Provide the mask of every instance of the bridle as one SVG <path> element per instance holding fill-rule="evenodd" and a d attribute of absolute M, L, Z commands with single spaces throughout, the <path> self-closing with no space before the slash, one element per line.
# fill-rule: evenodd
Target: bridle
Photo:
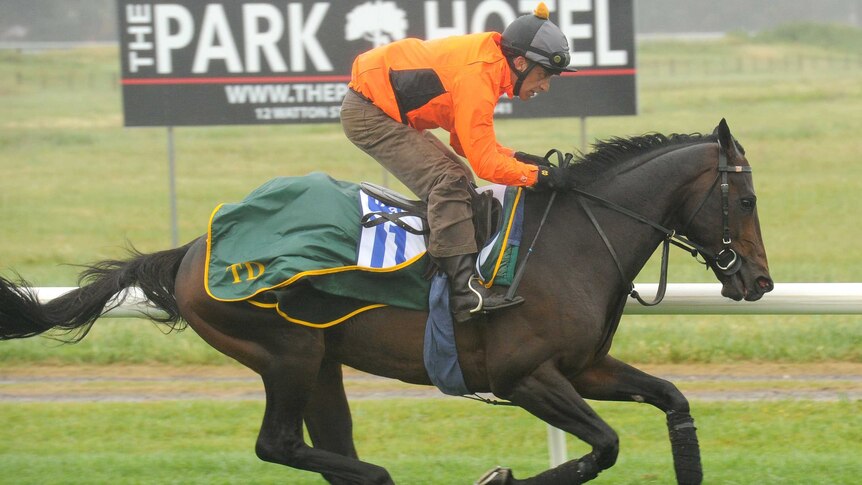
<path fill-rule="evenodd" d="M 641 304 L 647 306 L 654 306 L 661 302 L 666 292 L 669 245 L 673 244 L 687 251 L 695 258 L 699 255 L 703 258 L 700 262 L 708 267 L 712 266 L 724 275 L 729 276 L 739 272 L 742 260 L 731 246 L 732 241 L 731 237 L 729 215 L 729 188 L 728 173 L 751 173 L 751 166 L 742 166 L 728 165 L 726 151 L 718 139 L 719 159 L 716 177 L 709 190 L 683 227 L 687 229 L 709 199 L 716 186 L 720 186 L 723 229 L 722 236 L 723 247 L 717 254 L 705 247 L 685 237 L 630 210 L 611 202 L 576 188 L 572 190 L 579 195 L 578 201 L 599 233 L 614 260 L 620 275 L 630 288 L 629 294 Z M 648 225 L 665 234 L 662 251 L 660 282 L 655 299 L 650 302 L 643 300 L 634 288 L 634 284 L 626 277 L 621 264 L 610 242 L 584 199 L 591 200 Z"/>
<path fill-rule="evenodd" d="M 698 255 L 702 258 L 699 262 L 708 267 L 712 266 L 719 272 L 727 276 L 737 273 L 741 267 L 742 260 L 731 246 L 732 241 L 731 237 L 729 215 L 729 190 L 728 173 L 752 173 L 751 166 L 742 166 L 728 165 L 726 151 L 718 139 L 719 159 L 716 177 L 709 190 L 683 227 L 687 229 L 708 201 L 716 186 L 720 186 L 723 227 L 722 240 L 723 248 L 716 253 L 669 228 L 662 226 L 631 210 L 605 199 L 576 188 L 570 190 L 578 195 L 578 201 L 605 244 L 616 265 L 623 282 L 629 286 L 629 295 L 645 306 L 654 306 L 662 301 L 666 291 L 669 248 L 670 243 L 685 250 L 697 259 Z M 619 259 L 610 241 L 585 200 L 590 200 L 652 227 L 665 235 L 663 242 L 660 279 L 657 293 L 654 300 L 650 302 L 643 300 L 635 289 L 634 284 L 625 274 Z M 556 196 L 556 192 L 552 194 L 536 234 L 507 295 L 513 295 L 526 261 L 530 254 Z M 558 150 L 550 150 L 544 158 L 548 159 L 552 154 L 556 154 L 559 166 L 565 169 L 571 162 L 574 156 L 570 153 L 564 154 Z"/>
<path fill-rule="evenodd" d="M 703 249 L 698 249 L 706 261 L 709 253 L 709 259 L 706 263 L 712 262 L 717 269 L 724 275 L 732 275 L 739 271 L 742 261 L 731 247 L 731 235 L 729 225 L 729 192 L 728 173 L 752 173 L 752 166 L 728 166 L 726 153 L 719 140 L 719 163 L 717 169 L 718 173 L 705 197 L 683 227 L 688 228 L 694 219 L 706 203 L 716 186 L 720 186 L 721 194 L 721 205 L 723 224 L 722 250 L 716 255 L 712 256 L 710 252 L 704 253 Z"/>

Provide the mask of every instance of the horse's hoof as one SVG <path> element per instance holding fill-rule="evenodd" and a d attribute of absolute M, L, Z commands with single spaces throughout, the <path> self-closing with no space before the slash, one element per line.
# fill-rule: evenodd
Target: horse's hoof
<path fill-rule="evenodd" d="M 475 485 L 510 485 L 514 478 L 512 474 L 511 469 L 498 466 L 490 470 L 475 482 Z"/>

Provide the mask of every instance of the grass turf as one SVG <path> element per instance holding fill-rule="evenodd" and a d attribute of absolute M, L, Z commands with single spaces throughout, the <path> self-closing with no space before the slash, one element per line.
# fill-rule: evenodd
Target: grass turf
<path fill-rule="evenodd" d="M 263 407 L 262 402 L 169 401 L 150 403 L 0 403 L 0 482 L 21 484 L 166 483 L 196 484 L 259 483 L 323 484 L 320 476 L 258 461 L 252 451 Z M 386 467 L 397 483 L 422 484 L 469 483 L 488 468 L 500 464 L 512 467 L 519 478 L 543 471 L 548 465 L 546 426 L 519 409 L 488 407 L 458 399 L 432 400 L 393 399 L 382 401 L 360 401 L 353 403 L 356 441 L 361 458 Z M 858 460 L 862 447 L 856 433 L 862 423 L 860 402 L 693 402 L 693 411 L 699 431 L 706 483 L 739 484 L 828 483 L 851 484 L 858 481 Z M 597 484 L 672 483 L 674 474 L 663 415 L 652 407 L 630 404 L 595 403 L 595 408 L 620 434 L 621 452 L 616 466 L 601 474 Z M 569 438 L 569 457 L 579 456 L 587 451 L 584 445 Z"/>

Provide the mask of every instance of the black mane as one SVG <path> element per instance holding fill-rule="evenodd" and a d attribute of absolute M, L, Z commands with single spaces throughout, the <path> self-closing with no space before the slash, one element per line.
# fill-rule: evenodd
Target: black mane
<path fill-rule="evenodd" d="M 594 179 L 598 177 L 609 169 L 643 154 L 659 149 L 687 145 L 716 140 L 715 135 L 704 135 L 699 133 L 666 135 L 659 133 L 650 133 L 626 138 L 615 137 L 605 140 L 598 141 L 593 144 L 593 151 L 576 156 L 571 167 L 578 179 Z"/>

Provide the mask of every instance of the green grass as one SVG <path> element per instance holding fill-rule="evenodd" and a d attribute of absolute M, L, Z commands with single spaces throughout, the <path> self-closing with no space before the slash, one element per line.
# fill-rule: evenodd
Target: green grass
<path fill-rule="evenodd" d="M 21 484 L 168 483 L 197 484 L 262 483 L 323 484 L 318 476 L 258 461 L 252 451 L 263 406 L 261 402 L 220 402 L 180 401 L 153 403 L 112 403 L 0 404 L 0 482 Z M 534 474 L 548 467 L 546 426 L 519 409 L 492 408 L 468 401 L 449 399 L 364 401 L 354 403 L 355 434 L 360 457 L 387 468 L 397 483 L 414 484 L 469 483 L 490 467 L 500 464 L 512 467 L 519 478 Z M 862 445 L 855 434 L 862 423 L 860 402 L 819 403 L 787 401 L 772 403 L 694 403 L 693 411 L 699 431 L 706 483 L 741 484 L 829 483 L 834 484 L 858 483 L 858 460 Z M 628 404 L 596 403 L 595 408 L 620 434 L 621 451 L 617 465 L 599 476 L 598 484 L 672 483 L 672 463 L 663 415 L 651 407 Z M 588 452 L 584 445 L 569 438 L 569 457 Z"/>
<path fill-rule="evenodd" d="M 773 44 L 777 42 L 788 43 L 798 46 L 814 46 L 833 51 L 856 53 L 862 53 L 862 29 L 841 25 L 833 25 L 810 23 L 793 23 L 777 27 L 772 30 L 753 35 L 747 37 L 761 43 Z"/>
<path fill-rule="evenodd" d="M 709 132 L 723 116 L 746 149 L 754 170 L 760 219 L 775 282 L 862 282 L 859 222 L 862 139 L 862 64 L 853 49 L 828 49 L 813 41 L 788 40 L 786 32 L 776 32 L 773 38 L 748 39 L 741 35 L 715 42 L 642 44 L 638 51 L 639 116 L 590 118 L 587 122 L 589 140 L 651 132 Z M 122 128 L 121 95 L 117 86 L 118 54 L 113 48 L 30 54 L 0 51 L 0 273 L 10 277 L 15 270 L 36 286 L 75 286 L 78 264 L 123 256 L 127 240 L 143 251 L 161 250 L 170 245 L 166 142 L 165 128 Z M 175 128 L 180 242 L 204 233 L 211 210 L 217 203 L 235 201 L 274 175 L 299 175 L 320 169 L 342 179 L 383 182 L 383 169 L 347 141 L 337 124 Z M 742 360 L 816 361 L 833 360 L 861 361 L 862 323 L 859 316 L 759 317 L 626 317 L 614 346 L 615 355 L 637 362 L 724 362 Z M 97 323 L 93 343 L 55 349 L 43 341 L 4 343 L 0 348 L 2 362 L 27 362 L 49 359 L 74 362 L 157 361 L 224 362 L 189 333 L 166 338 L 139 321 Z M 578 119 L 499 120 L 496 130 L 502 143 L 530 152 L 544 152 L 549 146 L 569 150 L 580 147 Z M 673 252 L 670 270 L 671 282 L 712 282 L 715 278 L 680 251 Z M 654 257 L 636 281 L 656 282 L 659 268 Z M 826 36 L 802 29 L 798 37 Z M 854 39 L 855 31 L 841 37 Z"/>

